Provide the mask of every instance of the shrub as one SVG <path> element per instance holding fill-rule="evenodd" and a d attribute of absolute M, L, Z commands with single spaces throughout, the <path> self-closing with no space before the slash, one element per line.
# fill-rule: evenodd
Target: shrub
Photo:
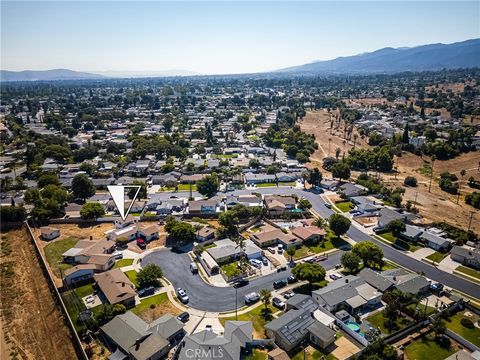
<path fill-rule="evenodd" d="M 470 319 L 466 318 L 462 318 L 460 322 L 461 322 L 461 325 L 467 328 L 472 329 L 474 328 L 474 324 Z"/>
<path fill-rule="evenodd" d="M 413 187 L 417 186 L 417 179 L 415 177 L 411 176 L 407 176 L 404 180 L 404 185 L 408 186 L 412 186 Z"/>

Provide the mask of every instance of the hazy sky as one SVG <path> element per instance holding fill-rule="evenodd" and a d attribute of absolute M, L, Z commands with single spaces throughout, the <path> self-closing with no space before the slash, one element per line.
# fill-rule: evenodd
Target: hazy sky
<path fill-rule="evenodd" d="M 411 46 L 439 42 L 448 43 L 480 37 L 480 2 L 435 1 L 376 1 L 330 2 L 326 1 L 240 2 L 175 2 L 83 1 L 44 2 L 1 1 L 1 69 L 9 70 L 66 68 L 83 71 L 129 70 L 144 71 L 183 69 L 206 74 L 256 72 L 365 52 L 388 46 L 395 47 Z"/>

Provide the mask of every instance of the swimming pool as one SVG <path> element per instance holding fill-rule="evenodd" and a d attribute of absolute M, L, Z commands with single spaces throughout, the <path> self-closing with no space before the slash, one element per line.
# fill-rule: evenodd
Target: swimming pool
<path fill-rule="evenodd" d="M 356 332 L 357 333 L 361 332 L 360 331 L 360 326 L 355 322 L 349 321 L 348 320 L 345 324 L 352 330 Z"/>

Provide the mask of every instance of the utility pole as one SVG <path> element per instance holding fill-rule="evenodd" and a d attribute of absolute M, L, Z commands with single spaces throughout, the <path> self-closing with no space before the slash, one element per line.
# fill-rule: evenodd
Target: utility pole
<path fill-rule="evenodd" d="M 433 177 L 434 169 L 435 156 L 432 156 L 431 161 L 432 159 L 431 169 L 431 173 L 429 185 L 429 190 L 427 191 L 431 192 L 431 186 Z"/>
<path fill-rule="evenodd" d="M 468 228 L 468 233 L 470 230 L 472 221 L 474 213 L 474 211 L 471 211 L 470 214 L 470 216 Z"/>

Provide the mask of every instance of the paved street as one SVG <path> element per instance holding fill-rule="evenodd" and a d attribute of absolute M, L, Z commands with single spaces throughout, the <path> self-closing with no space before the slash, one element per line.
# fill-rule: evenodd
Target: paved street
<path fill-rule="evenodd" d="M 480 299 L 480 286 L 457 276 L 443 271 L 431 265 L 413 258 L 406 253 L 396 249 L 366 234 L 354 226 L 351 226 L 347 234 L 352 239 L 357 242 L 367 241 L 372 241 L 381 247 L 384 253 L 385 258 L 415 272 L 423 272 L 426 276 L 432 280 L 443 284 L 476 298 Z M 323 217 L 327 218 L 334 213 L 333 210 L 327 208 L 321 196 L 305 190 L 286 187 L 272 187 L 270 188 L 258 188 L 254 190 L 238 190 L 226 193 L 231 195 L 248 194 L 255 192 L 266 194 L 294 194 L 307 199 L 311 202 L 313 209 Z M 151 196 L 160 199 L 168 199 L 173 195 L 179 197 L 189 197 L 188 191 L 184 193 L 160 193 L 154 194 Z M 200 196 L 194 192 L 193 196 Z"/>
<path fill-rule="evenodd" d="M 168 249 L 164 249 L 150 253 L 142 259 L 142 266 L 152 263 L 159 265 L 162 269 L 166 278 L 172 283 L 175 288 L 181 287 L 186 290 L 190 300 L 188 305 L 199 310 L 217 312 L 222 312 L 235 309 L 235 289 L 231 287 L 215 287 L 207 283 L 198 275 L 193 275 L 189 269 L 189 265 L 191 261 L 188 253 L 175 253 Z M 289 270 L 278 273 L 274 273 L 252 280 L 249 285 L 239 288 L 237 292 L 237 307 L 245 306 L 243 298 L 247 293 L 259 291 L 266 288 L 272 290 L 274 281 L 288 277 L 291 273 L 290 268 Z M 328 255 L 330 256 L 320 264 L 326 269 L 332 269 L 336 264 L 340 262 L 341 251 Z"/>

